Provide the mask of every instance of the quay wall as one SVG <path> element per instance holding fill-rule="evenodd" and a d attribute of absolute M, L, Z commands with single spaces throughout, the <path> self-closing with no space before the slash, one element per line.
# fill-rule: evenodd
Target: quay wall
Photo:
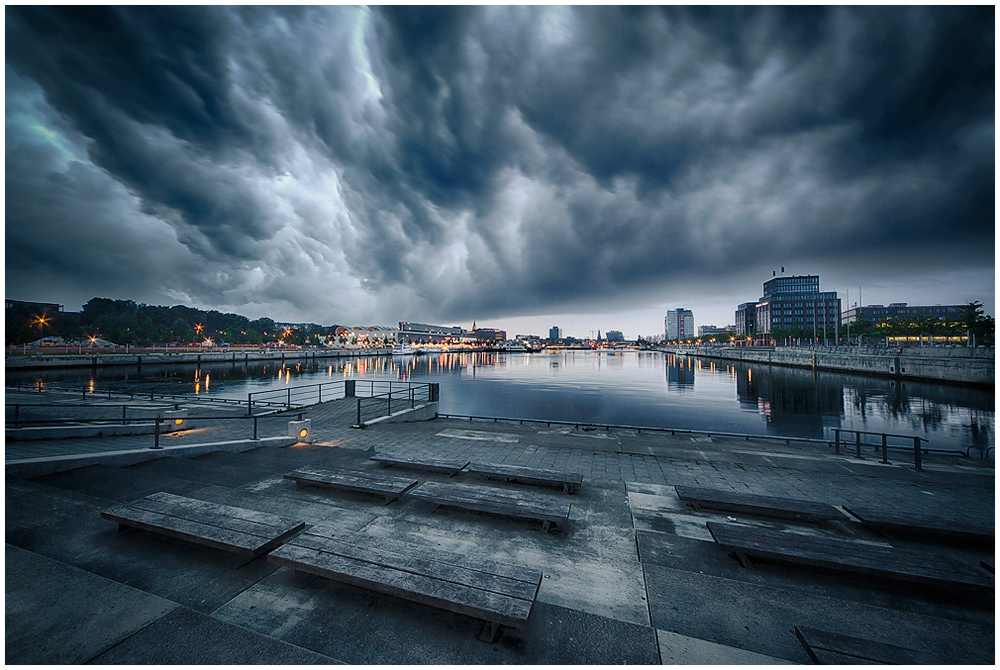
<path fill-rule="evenodd" d="M 160 352 L 83 354 L 27 356 L 7 355 L 5 361 L 5 370 L 36 370 L 85 367 L 162 365 L 169 364 L 236 363 L 299 361 L 330 358 L 355 357 L 391 354 L 389 350 L 320 350 L 264 351 Z"/>
<path fill-rule="evenodd" d="M 660 346 L 657 350 L 677 354 L 736 361 L 874 375 L 896 378 L 995 386 L 995 360 L 993 347 L 965 348 L 911 347 L 895 348 L 873 347 L 734 347 L 677 346 Z"/>

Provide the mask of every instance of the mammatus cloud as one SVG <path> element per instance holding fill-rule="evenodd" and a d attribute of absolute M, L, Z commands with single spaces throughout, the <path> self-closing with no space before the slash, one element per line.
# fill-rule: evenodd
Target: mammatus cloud
<path fill-rule="evenodd" d="M 682 286 L 691 300 L 791 261 L 863 271 L 876 258 L 883 277 L 958 269 L 990 270 L 994 263 L 994 31 L 991 7 L 834 8 L 356 7 L 7 7 L 7 295 L 72 303 L 98 295 L 198 306 L 321 323 L 387 323 L 408 319 L 448 322 L 488 317 L 633 308 Z"/>

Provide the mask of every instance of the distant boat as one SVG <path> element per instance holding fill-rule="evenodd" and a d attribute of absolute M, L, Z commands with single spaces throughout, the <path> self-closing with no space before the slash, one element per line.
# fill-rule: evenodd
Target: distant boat
<path fill-rule="evenodd" d="M 409 344 L 405 343 L 400 343 L 395 345 L 394 345 L 391 351 L 392 355 L 397 356 L 414 355 L 417 353 Z"/>

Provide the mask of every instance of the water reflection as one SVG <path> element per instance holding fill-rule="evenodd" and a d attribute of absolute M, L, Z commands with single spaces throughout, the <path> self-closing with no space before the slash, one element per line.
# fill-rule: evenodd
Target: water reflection
<path fill-rule="evenodd" d="M 993 390 L 910 382 L 645 352 L 613 352 L 568 351 L 550 354 L 451 353 L 400 357 L 385 356 L 254 363 L 234 361 L 188 366 L 143 366 L 142 371 L 132 368 L 79 369 L 7 374 L 8 383 L 21 379 L 65 383 L 102 390 L 111 385 L 147 392 L 193 394 L 245 399 L 250 392 L 345 379 L 435 381 L 441 384 L 441 411 L 456 414 L 524 418 L 778 434 L 829 439 L 833 428 L 920 435 L 929 439 L 931 448 L 988 447 L 995 443 Z"/>

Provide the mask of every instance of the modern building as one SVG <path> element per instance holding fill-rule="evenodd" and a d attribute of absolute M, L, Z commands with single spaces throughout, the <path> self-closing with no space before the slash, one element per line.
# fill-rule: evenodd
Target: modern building
<path fill-rule="evenodd" d="M 469 336 L 474 339 L 481 342 L 502 342 L 506 340 L 506 330 L 487 328 L 477 328 L 469 333 Z"/>
<path fill-rule="evenodd" d="M 624 342 L 625 340 L 622 331 L 613 330 L 609 330 L 606 334 L 606 338 L 607 342 Z"/>
<path fill-rule="evenodd" d="M 730 326 L 720 327 L 713 325 L 698 326 L 698 336 L 701 337 L 717 335 L 725 333 L 731 333 L 735 332 L 735 326 Z"/>
<path fill-rule="evenodd" d="M 669 341 L 690 338 L 695 336 L 694 322 L 692 311 L 684 308 L 679 308 L 675 310 L 668 310 L 665 319 L 665 339 Z"/>
<path fill-rule="evenodd" d="M 820 292 L 819 275 L 794 275 L 775 277 L 763 283 L 763 295 L 754 307 L 754 326 L 757 333 L 765 334 L 777 329 L 800 328 L 812 328 L 820 331 L 827 326 L 838 326 L 840 321 L 841 303 L 836 292 Z M 739 327 L 740 317 L 738 308 L 737 313 L 737 326 Z M 740 306 L 749 309 L 748 303 Z"/>
<path fill-rule="evenodd" d="M 456 326 L 450 327 L 408 322 L 399 322 L 398 337 L 399 342 L 435 343 L 449 341 L 461 341 L 466 332 L 463 328 Z"/>
<path fill-rule="evenodd" d="M 554 342 L 563 339 L 563 333 L 562 329 L 557 326 L 552 326 L 549 331 L 549 335 L 548 340 Z"/>
<path fill-rule="evenodd" d="M 735 313 L 735 333 L 738 335 L 745 335 L 753 332 L 756 327 L 756 302 L 747 302 L 739 305 Z"/>
<path fill-rule="evenodd" d="M 925 306 L 909 305 L 905 303 L 891 303 L 887 306 L 879 305 L 857 306 L 847 309 L 841 316 L 841 323 L 846 325 L 860 320 L 875 323 L 879 323 L 891 318 L 915 320 L 928 315 L 941 320 L 960 320 L 965 306 L 955 305 L 945 305 Z"/>

